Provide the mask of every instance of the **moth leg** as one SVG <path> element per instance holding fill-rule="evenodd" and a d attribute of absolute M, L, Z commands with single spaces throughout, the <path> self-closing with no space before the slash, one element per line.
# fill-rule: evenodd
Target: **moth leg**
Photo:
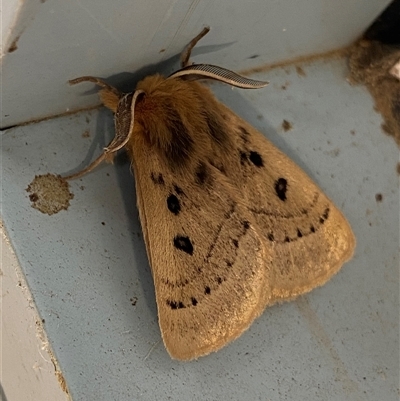
<path fill-rule="evenodd" d="M 99 78 L 90 76 L 84 76 L 82 77 L 77 78 L 70 80 L 69 79 L 69 84 L 72 85 L 87 81 L 92 82 L 101 87 L 118 96 L 120 96 L 120 92 L 115 88 L 110 85 L 103 80 Z"/>
<path fill-rule="evenodd" d="M 107 156 L 106 152 L 103 152 L 99 157 L 92 162 L 89 166 L 82 170 L 68 176 L 62 177 L 67 181 L 76 179 L 80 178 L 94 169 L 105 160 L 107 160 Z"/>
<path fill-rule="evenodd" d="M 198 41 L 204 37 L 210 30 L 211 29 L 207 26 L 193 39 L 191 41 L 182 53 L 181 56 L 181 68 L 183 68 L 189 65 L 189 61 L 192 49 L 194 48 Z"/>

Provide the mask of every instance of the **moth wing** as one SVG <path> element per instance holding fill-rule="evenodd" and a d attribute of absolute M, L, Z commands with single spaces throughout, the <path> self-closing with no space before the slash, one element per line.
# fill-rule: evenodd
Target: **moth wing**
<path fill-rule="evenodd" d="M 228 126 L 233 127 L 236 152 L 235 160 L 231 160 L 233 164 L 224 169 L 235 172 L 231 178 L 239 188 L 243 188 L 243 197 L 248 209 L 262 233 L 269 257 L 265 260 L 272 292 L 267 304 L 282 300 L 288 300 L 307 292 L 315 287 L 323 284 L 340 269 L 344 262 L 350 259 L 355 247 L 355 238 L 349 224 L 343 215 L 308 176 L 304 171 L 266 139 L 262 134 L 223 105 Z"/>
<path fill-rule="evenodd" d="M 267 258 L 262 239 L 251 223 L 251 216 L 244 206 L 237 202 L 235 193 L 220 172 L 209 164 L 201 165 L 201 174 L 180 176 L 167 173 L 168 167 L 144 141 L 132 147 L 132 154 L 140 218 L 154 281 L 160 328 L 166 348 L 172 357 L 181 360 L 190 360 L 217 350 L 241 334 L 263 310 L 266 303 L 265 297 L 270 293 L 264 267 Z"/>

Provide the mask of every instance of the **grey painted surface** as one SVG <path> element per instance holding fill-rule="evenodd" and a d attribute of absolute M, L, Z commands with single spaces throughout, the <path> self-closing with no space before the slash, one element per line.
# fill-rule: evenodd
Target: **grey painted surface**
<path fill-rule="evenodd" d="M 348 45 L 358 37 L 386 6 L 391 0 L 287 0 L 283 2 L 274 0 L 226 1 L 196 0 L 151 0 L 131 1 L 127 0 L 105 1 L 91 0 L 79 1 L 49 0 L 45 1 L 33 0 L 24 2 L 17 21 L 6 41 L 8 45 L 15 42 L 17 48 L 2 59 L 2 104 L 1 127 L 10 127 L 20 123 L 63 113 L 98 104 L 96 96 L 80 96 L 75 89 L 68 86 L 67 81 L 78 76 L 89 75 L 108 77 L 118 73 L 138 71 L 142 67 L 165 60 L 178 53 L 206 25 L 210 25 L 213 31 L 202 41 L 198 51 L 203 53 L 202 60 L 238 70 L 257 66 L 298 56 L 323 52 Z"/>
<path fill-rule="evenodd" d="M 259 129 L 306 170 L 349 219 L 358 241 L 355 257 L 325 286 L 294 302 L 268 308 L 242 337 L 219 352 L 190 363 L 180 363 L 170 359 L 161 341 L 157 320 L 153 286 L 137 215 L 134 185 L 127 160 L 120 156 L 115 165 L 105 165 L 71 185 L 75 196 L 69 209 L 51 217 L 32 209 L 25 189 L 35 175 L 49 172 L 66 173 L 88 164 L 113 135 L 112 116 L 104 110 L 78 114 L 9 130 L 4 133 L 2 151 L 3 181 L 2 216 L 59 362 L 74 400 L 244 400 L 375 400 L 393 401 L 398 399 L 399 299 L 398 287 L 399 199 L 396 165 L 399 159 L 399 152 L 393 141 L 380 131 L 381 117 L 374 111 L 372 99 L 363 88 L 349 86 L 346 79 L 345 61 L 337 60 L 303 67 L 307 76 L 298 76 L 293 68 L 279 69 L 258 77 L 271 80 L 270 87 L 256 91 L 244 91 L 218 85 L 212 86 L 219 97 L 239 114 Z M 284 118 L 293 124 L 293 130 L 285 133 L 280 126 Z M 383 202 L 377 203 L 374 196 L 378 192 L 383 194 Z M 87 129 L 91 138 L 81 137 Z M 138 297 L 134 307 L 129 300 Z"/>

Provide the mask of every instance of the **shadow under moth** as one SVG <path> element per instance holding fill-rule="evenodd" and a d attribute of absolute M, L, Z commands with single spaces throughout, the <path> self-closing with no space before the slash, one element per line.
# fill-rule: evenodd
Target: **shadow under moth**
<path fill-rule="evenodd" d="M 274 146 L 258 131 L 217 100 L 209 89 L 198 81 L 204 79 L 213 79 L 241 88 L 262 88 L 268 83 L 249 79 L 217 66 L 189 63 L 191 49 L 210 30 L 206 27 L 188 46 L 181 56 L 182 68 L 168 77 L 155 75 L 144 78 L 132 93 L 122 93 L 101 79 L 86 76 L 72 80 L 71 84 L 89 81 L 101 86 L 100 96 L 103 104 L 115 113 L 115 137 L 99 158 L 83 171 L 65 178 L 72 179 L 82 176 L 104 160 L 111 160 L 118 149 L 125 148 L 129 153 L 135 178 L 139 215 L 154 282 L 160 329 L 165 346 L 172 358 L 189 361 L 219 349 L 242 334 L 268 305 L 293 299 L 328 281 L 353 254 L 355 239 L 349 224 L 341 213 L 301 169 Z"/>

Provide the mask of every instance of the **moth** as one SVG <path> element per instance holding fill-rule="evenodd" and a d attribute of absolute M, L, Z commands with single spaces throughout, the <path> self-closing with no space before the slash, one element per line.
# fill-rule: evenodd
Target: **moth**
<path fill-rule="evenodd" d="M 132 93 L 122 93 L 99 78 L 86 76 L 71 80 L 71 84 L 89 81 L 101 86 L 100 97 L 104 105 L 115 113 L 115 137 L 99 158 L 84 170 L 65 179 L 79 178 L 105 160 L 111 160 L 119 149 L 125 148 L 130 156 L 135 179 L 137 202 L 148 257 L 154 281 L 160 329 L 165 346 L 171 357 L 180 360 L 191 360 L 218 350 L 242 334 L 268 305 L 296 298 L 329 280 L 353 254 L 355 239 L 350 226 L 343 215 L 300 168 L 266 139 L 262 134 L 217 100 L 212 93 L 200 80 L 211 79 L 241 88 L 262 88 L 268 83 L 252 80 L 220 67 L 203 64 L 190 64 L 189 59 L 193 47 L 210 29 L 205 27 L 190 43 L 181 56 L 181 69 L 166 77 L 157 74 L 143 78 Z"/>

